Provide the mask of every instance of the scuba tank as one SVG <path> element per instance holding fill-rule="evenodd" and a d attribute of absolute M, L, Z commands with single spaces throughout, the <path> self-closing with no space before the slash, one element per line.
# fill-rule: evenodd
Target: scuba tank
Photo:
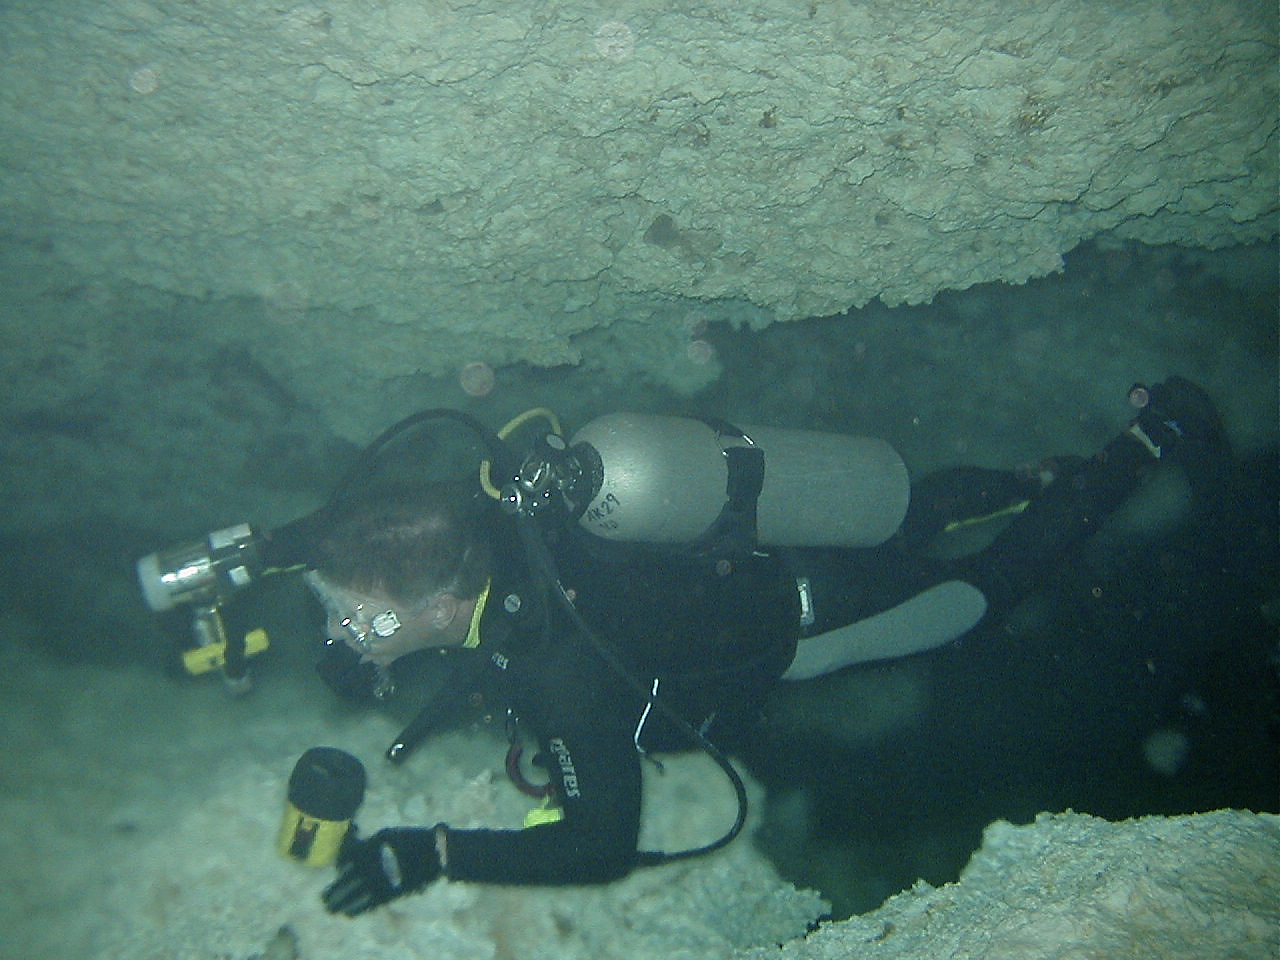
<path fill-rule="evenodd" d="M 909 480 L 903 460 L 887 442 L 878 439 L 758 426 L 735 427 L 723 422 L 633 413 L 616 413 L 593 419 L 573 436 L 568 452 L 578 463 L 589 463 L 589 481 L 571 492 L 581 527 L 608 540 L 684 545 L 705 538 L 727 509 L 749 510 L 754 491 L 755 541 L 763 546 L 870 547 L 889 539 L 903 520 L 909 499 Z"/>

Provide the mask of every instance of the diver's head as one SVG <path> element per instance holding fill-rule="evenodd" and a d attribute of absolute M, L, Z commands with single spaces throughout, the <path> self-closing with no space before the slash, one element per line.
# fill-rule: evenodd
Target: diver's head
<path fill-rule="evenodd" d="M 308 582 L 325 607 L 332 636 L 343 639 L 374 663 L 386 663 L 415 649 L 462 644 L 476 599 L 489 581 L 492 553 L 470 489 L 426 482 L 407 489 L 371 490 L 356 502 L 339 505 L 319 541 Z"/>

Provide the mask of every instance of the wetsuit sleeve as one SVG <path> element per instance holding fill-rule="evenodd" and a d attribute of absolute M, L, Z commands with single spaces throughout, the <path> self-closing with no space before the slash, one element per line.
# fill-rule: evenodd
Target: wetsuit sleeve
<path fill-rule="evenodd" d="M 447 875 L 452 880 L 502 884 L 580 884 L 609 882 L 627 874 L 635 864 L 641 795 L 641 779 L 638 755 L 631 740 L 631 724 L 615 698 L 612 703 L 580 703 L 545 724 L 539 738 L 564 816 L 560 821 L 520 830 L 462 830 L 446 827 Z"/>

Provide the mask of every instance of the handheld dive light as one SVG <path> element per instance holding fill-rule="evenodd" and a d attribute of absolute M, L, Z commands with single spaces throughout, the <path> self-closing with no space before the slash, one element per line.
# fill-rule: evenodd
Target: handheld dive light
<path fill-rule="evenodd" d="M 366 784 L 366 773 L 360 761 L 349 753 L 333 747 L 317 747 L 308 750 L 299 758 L 289 779 L 286 808 L 278 840 L 278 848 L 283 855 L 307 866 L 321 867 L 333 864 L 350 829 L 352 819 L 363 800 Z"/>
<path fill-rule="evenodd" d="M 249 524 L 239 524 L 212 532 L 201 539 L 187 542 L 148 555 L 137 562 L 137 575 L 144 598 L 153 611 L 164 612 L 185 604 L 196 605 L 220 603 L 256 579 L 261 570 L 260 537 Z"/>
<path fill-rule="evenodd" d="M 193 630 L 197 646 L 183 654 L 183 663 L 190 674 L 198 674 L 219 668 L 231 692 L 243 693 L 251 686 L 245 658 L 268 648 L 268 640 L 265 631 L 257 630 L 245 637 L 229 637 L 219 609 L 233 594 L 254 582 L 262 572 L 261 537 L 249 524 L 239 524 L 212 532 L 198 540 L 188 541 L 143 557 L 136 564 L 137 577 L 144 599 L 153 611 L 164 612 L 183 606 L 193 607 Z"/>

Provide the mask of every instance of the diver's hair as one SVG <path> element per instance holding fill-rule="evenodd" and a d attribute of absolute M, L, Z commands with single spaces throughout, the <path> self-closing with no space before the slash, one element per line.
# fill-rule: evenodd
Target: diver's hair
<path fill-rule="evenodd" d="M 374 489 L 352 502 L 339 505 L 318 542 L 314 565 L 320 573 L 335 583 L 360 592 L 377 591 L 398 602 L 414 606 L 443 590 L 463 600 L 479 595 L 491 572 L 492 555 L 481 505 L 477 503 L 473 485 L 460 486 L 437 483 L 419 483 L 411 486 Z"/>

